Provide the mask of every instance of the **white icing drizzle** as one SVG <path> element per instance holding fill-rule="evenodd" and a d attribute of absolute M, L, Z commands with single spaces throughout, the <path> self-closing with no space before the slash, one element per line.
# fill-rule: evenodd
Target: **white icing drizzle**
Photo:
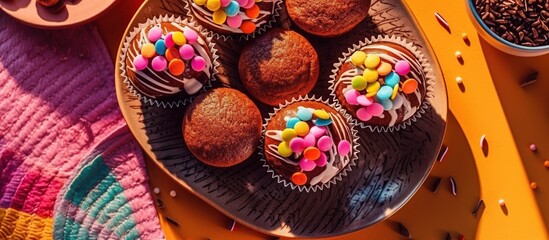
<path fill-rule="evenodd" d="M 191 0 L 189 0 L 191 3 L 191 9 L 194 15 L 202 22 L 208 23 L 209 25 L 214 26 L 225 31 L 236 33 L 243 33 L 241 29 L 237 28 L 233 28 L 229 26 L 225 23 L 221 24 L 222 25 L 218 24 L 213 21 L 213 12 L 211 12 L 202 6 L 198 5 Z M 268 22 L 269 15 L 273 13 L 275 8 L 274 0 L 264 0 L 259 3 L 271 3 L 272 7 L 271 7 L 270 11 L 264 10 L 260 10 L 260 13 L 258 17 L 254 19 L 249 18 L 244 12 L 239 12 L 238 15 L 240 15 L 243 21 L 251 21 L 258 27 Z"/>
<path fill-rule="evenodd" d="M 148 66 L 145 70 L 138 71 L 133 64 L 133 61 L 129 61 L 129 69 L 136 74 L 137 81 L 144 86 L 152 90 L 165 95 L 175 94 L 181 91 L 181 87 L 171 86 L 168 84 L 171 82 L 159 76 L 158 73 Z M 173 80 L 181 83 L 185 86 L 183 88 L 187 94 L 191 95 L 196 93 L 202 88 L 203 84 L 195 78 L 182 78 L 170 74 L 168 70 L 166 70 L 161 73 L 163 73 Z M 206 65 L 205 69 L 203 71 L 209 79 L 211 77 L 213 66 L 212 58 L 203 47 L 208 45 L 199 33 L 199 37 L 196 42 L 192 44 L 193 48 L 197 51 L 199 56 L 201 56 L 205 59 Z M 134 59 L 140 52 L 143 45 L 150 42 L 147 37 L 147 34 L 143 28 L 138 35 L 139 39 L 136 45 L 132 43 L 132 47 L 128 49 L 128 53 L 129 59 Z M 184 27 L 172 21 L 171 25 L 183 32 L 186 29 L 191 29 L 186 26 Z M 166 33 L 170 30 L 164 27 L 162 32 Z M 154 26 L 162 26 L 159 22 Z M 190 65 L 189 60 L 185 64 Z M 166 37 L 164 33 L 162 37 Z"/>
<path fill-rule="evenodd" d="M 404 60 L 410 63 L 411 69 L 410 73 L 405 77 L 409 78 L 413 78 L 417 80 L 419 85 L 423 85 L 425 77 L 421 64 L 415 57 L 412 57 L 405 53 L 391 47 L 378 44 L 372 44 L 366 46 L 361 50 L 366 51 L 375 51 L 382 60 L 391 64 L 394 66 L 398 60 Z M 390 118 L 388 126 L 392 126 L 396 123 L 398 116 L 396 110 L 403 106 L 404 115 L 403 119 L 407 119 L 413 116 L 413 114 L 417 111 L 417 107 L 412 107 L 408 99 L 403 96 L 403 93 L 399 92 L 397 96 L 400 96 L 404 102 L 400 107 L 393 107 L 391 110 L 385 111 Z M 363 70 L 359 68 L 354 68 L 344 72 L 335 84 L 334 88 L 336 89 L 341 84 L 347 86 L 351 85 L 353 76 L 362 75 Z M 421 103 L 422 99 L 419 87 L 413 95 L 418 102 Z M 387 53 L 398 56 L 396 58 Z M 384 118 L 383 114 L 377 118 Z M 350 63 L 350 58 L 345 61 Z M 377 52 L 376 50 L 381 50 L 381 52 Z"/>
<path fill-rule="evenodd" d="M 352 152 L 344 156 L 337 155 L 337 148 L 338 142 L 334 142 L 333 146 L 328 152 L 328 157 L 326 166 L 324 171 L 310 180 L 309 185 L 315 185 L 321 183 L 327 183 L 347 166 L 351 160 Z M 328 126 L 327 133 L 333 140 L 335 136 L 331 134 L 333 130 L 335 135 L 341 141 L 346 140 L 353 145 L 353 141 L 347 121 L 338 114 L 329 113 L 333 122 L 332 122 L 331 126 Z M 274 144 L 269 144 L 266 150 L 266 154 L 270 155 L 275 158 L 286 163 L 294 166 L 298 166 L 300 162 L 295 162 L 288 158 L 281 157 L 278 153 L 278 145 Z M 282 142 L 282 135 L 281 137 L 282 130 L 267 130 L 265 134 L 268 138 L 272 139 L 278 142 Z M 336 161 L 339 156 L 339 160 L 337 163 Z"/>

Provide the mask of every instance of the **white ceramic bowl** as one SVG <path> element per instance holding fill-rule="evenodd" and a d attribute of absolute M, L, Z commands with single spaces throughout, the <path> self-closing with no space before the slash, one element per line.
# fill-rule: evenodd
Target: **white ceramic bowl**
<path fill-rule="evenodd" d="M 519 45 L 508 41 L 499 36 L 495 33 L 491 31 L 481 18 L 475 9 L 474 0 L 466 0 L 467 8 L 469 17 L 477 30 L 478 34 L 487 42 L 498 49 L 509 54 L 518 56 L 527 57 L 531 57 L 549 54 L 549 45 L 530 47 Z"/>

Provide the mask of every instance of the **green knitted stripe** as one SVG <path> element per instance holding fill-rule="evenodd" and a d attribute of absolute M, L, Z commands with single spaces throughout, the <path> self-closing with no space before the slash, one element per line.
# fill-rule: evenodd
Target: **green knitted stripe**
<path fill-rule="evenodd" d="M 79 176 L 75 178 L 65 195 L 65 199 L 69 201 L 75 205 L 75 206 L 79 206 L 82 201 L 88 194 L 100 182 L 110 173 L 110 169 L 104 164 L 102 156 L 99 155 L 92 161 L 90 165 L 83 168 Z"/>

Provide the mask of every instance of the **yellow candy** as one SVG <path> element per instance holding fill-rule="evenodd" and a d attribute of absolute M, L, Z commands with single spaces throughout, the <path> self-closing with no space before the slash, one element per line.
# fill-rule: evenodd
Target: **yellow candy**
<path fill-rule="evenodd" d="M 297 134 L 295 130 L 290 128 L 286 128 L 286 129 L 282 131 L 281 136 L 282 134 L 282 139 L 287 142 L 290 142 L 293 138 L 297 137 Z"/>
<path fill-rule="evenodd" d="M 211 11 L 214 12 L 220 9 L 221 5 L 221 1 L 219 0 L 207 0 L 206 4 L 206 8 Z"/>
<path fill-rule="evenodd" d="M 351 58 L 351 62 L 356 66 L 361 66 L 363 65 L 366 58 L 367 58 L 367 54 L 365 52 L 361 51 L 356 51 L 356 52 L 352 54 Z"/>
<path fill-rule="evenodd" d="M 141 55 L 146 58 L 152 58 L 155 54 L 156 50 L 154 45 L 151 43 L 145 43 L 141 49 Z"/>
<path fill-rule="evenodd" d="M 381 62 L 381 64 L 377 67 L 377 71 L 380 76 L 385 76 L 389 74 L 392 70 L 392 65 L 386 62 Z"/>
<path fill-rule="evenodd" d="M 369 54 L 366 58 L 364 62 L 365 66 L 370 69 L 374 69 L 379 65 L 381 60 L 379 56 L 376 54 Z"/>
<path fill-rule="evenodd" d="M 283 157 L 287 157 L 291 156 L 293 152 L 292 151 L 290 147 L 288 142 L 281 142 L 278 146 L 278 151 L 279 155 Z"/>
<path fill-rule="evenodd" d="M 330 118 L 330 117 L 329 113 L 322 109 L 318 109 L 314 111 L 314 115 L 318 118 L 322 119 L 326 119 L 326 120 Z"/>
<path fill-rule="evenodd" d="M 363 73 L 363 76 L 368 83 L 372 83 L 377 81 L 379 76 L 377 70 L 365 69 Z"/>
<path fill-rule="evenodd" d="M 365 89 L 367 85 L 367 83 L 366 79 L 362 76 L 354 76 L 352 79 L 351 84 L 354 89 L 360 91 Z"/>
<path fill-rule="evenodd" d="M 217 24 L 221 25 L 222 24 L 226 22 L 227 16 L 224 10 L 218 10 L 213 13 L 213 21 Z"/>
<path fill-rule="evenodd" d="M 396 97 L 398 93 L 399 87 L 399 86 L 400 85 L 396 84 L 393 89 L 393 92 L 391 96 L 391 100 L 394 100 Z"/>
<path fill-rule="evenodd" d="M 172 37 L 173 40 L 175 44 L 180 45 L 184 45 L 186 43 L 186 39 L 183 33 L 179 31 L 175 31 L 177 32 L 173 32 Z"/>
<path fill-rule="evenodd" d="M 375 82 L 368 84 L 367 89 L 366 87 L 366 92 L 369 93 L 377 93 L 377 91 L 381 88 L 381 84 L 380 83 L 376 81 L 377 82 Z"/>
<path fill-rule="evenodd" d="M 372 93 L 368 93 L 364 94 L 367 95 L 365 96 L 371 98 L 377 95 L 377 92 L 370 92 Z"/>
<path fill-rule="evenodd" d="M 306 122 L 300 121 L 294 125 L 294 129 L 298 136 L 306 136 L 308 134 L 309 130 L 309 126 Z"/>
<path fill-rule="evenodd" d="M 206 0 L 194 0 L 194 3 L 198 5 L 204 5 L 206 2 Z"/>

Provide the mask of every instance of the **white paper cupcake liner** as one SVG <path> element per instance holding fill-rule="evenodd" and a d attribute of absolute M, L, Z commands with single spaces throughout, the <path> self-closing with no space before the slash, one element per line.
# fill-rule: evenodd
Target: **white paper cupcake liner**
<path fill-rule="evenodd" d="M 290 101 L 286 100 L 285 103 L 281 103 L 278 107 L 274 109 L 274 112 L 270 113 L 263 126 L 263 134 L 258 148 L 260 149 L 259 154 L 264 167 L 267 169 L 267 173 L 271 175 L 278 183 L 290 188 L 293 190 L 297 190 L 301 192 L 313 192 L 320 191 L 326 188 L 327 189 L 334 185 L 339 181 L 340 181 L 351 171 L 353 166 L 356 166 L 356 162 L 359 154 L 358 131 L 355 129 L 353 120 L 351 115 L 349 114 L 337 104 L 330 104 L 328 101 L 321 98 L 317 98 L 314 96 L 300 96 L 298 99 L 294 98 Z M 264 145 L 267 126 L 273 116 L 275 116 L 280 110 L 289 105 L 301 101 L 310 101 L 322 103 L 332 108 L 338 112 L 348 124 L 352 140 L 350 141 L 352 144 L 352 155 L 348 158 L 350 159 L 349 163 L 345 166 L 334 176 L 326 183 L 320 183 L 313 185 L 306 185 L 300 186 L 296 185 L 288 179 L 278 174 L 269 164 L 266 159 Z"/>
<path fill-rule="evenodd" d="M 414 114 L 410 117 L 397 124 L 390 126 L 370 125 L 358 119 L 353 119 L 356 125 L 357 125 L 364 129 L 368 129 L 375 132 L 388 132 L 399 131 L 400 129 L 404 129 L 409 126 L 424 114 L 429 107 L 431 99 L 434 97 L 434 90 L 435 78 L 430 64 L 422 52 L 418 48 L 416 45 L 399 36 L 378 35 L 371 38 L 361 41 L 357 44 L 353 44 L 353 46 L 348 48 L 348 51 L 344 53 L 337 63 L 333 64 L 334 67 L 329 81 L 330 85 L 329 89 L 333 100 L 338 103 L 340 103 L 336 95 L 336 89 L 337 75 L 340 68 L 350 57 L 355 52 L 372 43 L 381 42 L 391 42 L 401 46 L 412 52 L 421 65 L 425 78 L 425 95 L 420 105 Z"/>
<path fill-rule="evenodd" d="M 215 38 L 219 40 L 225 40 L 223 41 L 232 40 L 249 40 L 254 38 L 260 35 L 270 29 L 280 15 L 281 5 L 283 1 L 281 0 L 273 0 L 274 3 L 271 18 L 267 22 L 263 24 L 259 27 L 251 34 L 237 33 L 220 33 L 214 30 L 210 29 L 199 21 L 195 14 L 191 2 L 194 0 L 181 0 L 186 2 L 189 10 L 189 14 L 192 20 L 200 24 L 205 28 L 209 29 L 212 33 Z"/>
<path fill-rule="evenodd" d="M 128 90 L 141 101 L 147 104 L 158 107 L 168 108 L 181 107 L 191 102 L 200 93 L 212 87 L 211 82 L 216 80 L 215 76 L 219 73 L 218 70 L 219 65 L 217 50 L 215 47 L 215 43 L 212 42 L 212 33 L 193 21 L 179 17 L 165 15 L 152 18 L 154 19 L 149 19 L 144 23 L 139 23 L 126 37 L 121 50 L 119 62 L 120 64 L 120 74 Z M 131 44 L 131 43 L 140 31 L 149 26 L 155 24 L 162 23 L 164 22 L 174 22 L 183 26 L 189 26 L 197 30 L 202 37 L 204 37 L 212 55 L 212 72 L 208 81 L 204 85 L 200 91 L 183 99 L 161 99 L 150 97 L 140 92 L 131 82 L 128 78 L 126 71 L 126 59 L 128 56 L 128 50 Z"/>

